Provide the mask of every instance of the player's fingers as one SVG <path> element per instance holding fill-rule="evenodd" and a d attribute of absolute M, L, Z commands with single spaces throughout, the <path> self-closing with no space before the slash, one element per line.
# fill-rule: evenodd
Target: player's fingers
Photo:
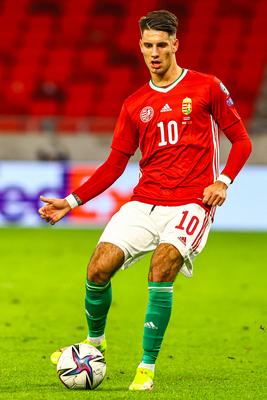
<path fill-rule="evenodd" d="M 56 223 L 56 219 L 51 216 L 49 219 L 49 223 L 52 225 L 54 225 Z"/>
<path fill-rule="evenodd" d="M 214 206 L 214 207 L 218 205 L 219 205 L 219 200 L 218 199 L 214 199 L 211 204 L 208 205 L 213 206 Z"/>
<path fill-rule="evenodd" d="M 210 196 L 210 192 L 209 191 L 205 189 L 203 192 L 203 200 L 202 198 L 203 203 L 207 203 L 208 200 Z"/>
<path fill-rule="evenodd" d="M 50 218 L 46 216 L 41 216 L 41 217 L 45 222 L 49 223 L 50 222 Z"/>
<path fill-rule="evenodd" d="M 50 218 L 50 223 L 51 225 L 55 225 L 60 219 L 61 218 L 57 219 L 59 218 Z"/>
<path fill-rule="evenodd" d="M 215 205 L 221 206 L 224 202 L 226 198 L 226 195 L 223 191 L 222 193 L 218 193 L 217 197 L 216 201 L 217 199 L 217 204 Z"/>
<path fill-rule="evenodd" d="M 38 212 L 41 216 L 44 215 L 46 215 L 46 212 L 45 207 L 43 207 L 39 209 Z"/>
<path fill-rule="evenodd" d="M 224 202 L 225 198 L 218 195 L 213 199 L 212 204 L 209 205 L 213 206 L 221 206 Z"/>
<path fill-rule="evenodd" d="M 38 211 L 42 219 L 43 218 L 50 218 L 50 214 L 49 211 L 46 206 L 42 208 Z"/>
<path fill-rule="evenodd" d="M 46 203 L 49 203 L 50 204 L 54 202 L 54 199 L 52 198 L 47 198 L 41 195 L 40 198 L 40 200 Z"/>
<path fill-rule="evenodd" d="M 216 194 L 212 194 L 206 204 L 210 206 L 216 206 L 218 203 L 218 198 Z"/>
<path fill-rule="evenodd" d="M 202 200 L 204 204 L 209 204 L 210 199 L 211 201 L 212 195 L 208 190 L 205 194 L 205 192 L 203 193 L 204 195 L 203 200 Z"/>
<path fill-rule="evenodd" d="M 62 217 L 62 215 L 60 214 L 52 214 L 50 217 L 50 224 L 53 225 L 57 223 Z"/>

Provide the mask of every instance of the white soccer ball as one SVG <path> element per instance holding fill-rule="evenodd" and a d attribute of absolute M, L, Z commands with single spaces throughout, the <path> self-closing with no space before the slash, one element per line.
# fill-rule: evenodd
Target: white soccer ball
<path fill-rule="evenodd" d="M 94 390 L 103 380 L 106 373 L 106 365 L 105 360 L 101 352 L 91 345 L 81 343 L 83 344 L 75 344 L 68 347 L 63 351 L 58 361 L 57 370 L 59 378 L 66 387 L 70 389 L 77 389 Z"/>

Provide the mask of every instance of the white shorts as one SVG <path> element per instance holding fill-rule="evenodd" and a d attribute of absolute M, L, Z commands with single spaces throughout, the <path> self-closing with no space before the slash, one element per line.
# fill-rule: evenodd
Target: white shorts
<path fill-rule="evenodd" d="M 126 268 L 135 262 L 149 252 L 155 250 L 158 245 L 162 243 L 169 243 L 176 247 L 185 260 L 181 272 L 186 276 L 191 277 L 193 272 L 193 260 L 201 251 L 204 247 L 206 243 L 211 224 L 211 218 L 209 213 L 203 209 L 200 205 L 193 203 L 177 206 L 155 206 L 137 201 L 132 201 L 123 205 L 119 211 L 111 218 L 98 242 L 109 242 L 116 245 L 124 251 L 125 259 L 122 269 Z"/>

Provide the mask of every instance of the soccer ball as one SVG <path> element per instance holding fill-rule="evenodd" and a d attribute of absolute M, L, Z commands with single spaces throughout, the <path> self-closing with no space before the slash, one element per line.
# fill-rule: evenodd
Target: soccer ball
<path fill-rule="evenodd" d="M 106 373 L 106 364 L 102 353 L 97 349 L 91 345 L 82 343 L 69 346 L 62 353 L 58 361 L 57 368 L 57 372 L 60 380 L 68 389 L 77 389 L 94 390 L 103 380 Z"/>

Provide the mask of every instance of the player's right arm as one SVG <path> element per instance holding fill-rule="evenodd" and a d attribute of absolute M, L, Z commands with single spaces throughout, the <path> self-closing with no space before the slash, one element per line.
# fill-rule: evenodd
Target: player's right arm
<path fill-rule="evenodd" d="M 135 125 L 129 113 L 125 102 L 122 107 L 120 114 L 115 127 L 111 152 L 108 158 L 95 172 L 87 181 L 64 199 L 46 198 L 42 196 L 40 198 L 46 204 L 39 209 L 39 213 L 44 220 L 53 225 L 65 216 L 71 209 L 83 204 L 92 199 L 103 192 L 115 182 L 122 174 L 125 169 L 130 157 L 134 154 L 138 146 L 138 133 Z"/>
<path fill-rule="evenodd" d="M 115 182 L 121 175 L 125 169 L 129 159 L 130 155 L 113 148 L 108 158 L 95 172 L 87 181 L 64 199 L 48 198 L 40 195 L 40 199 L 46 204 L 38 210 L 42 219 L 53 225 L 63 218 L 71 209 L 85 203 L 103 192 Z"/>

